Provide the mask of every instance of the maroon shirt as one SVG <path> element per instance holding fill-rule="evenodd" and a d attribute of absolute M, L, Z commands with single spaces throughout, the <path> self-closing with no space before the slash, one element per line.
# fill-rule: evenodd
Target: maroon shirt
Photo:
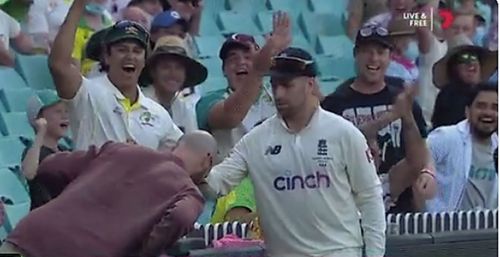
<path fill-rule="evenodd" d="M 37 175 L 54 193 L 62 192 L 60 195 L 45 205 L 33 211 L 18 224 L 7 240 L 28 257 L 121 257 L 133 255 L 153 256 L 191 230 L 203 207 L 203 197 L 184 169 L 181 161 L 169 153 L 162 153 L 141 146 L 118 143 L 107 143 L 98 150 L 92 146 L 88 151 L 67 152 L 55 154 L 41 163 Z"/>

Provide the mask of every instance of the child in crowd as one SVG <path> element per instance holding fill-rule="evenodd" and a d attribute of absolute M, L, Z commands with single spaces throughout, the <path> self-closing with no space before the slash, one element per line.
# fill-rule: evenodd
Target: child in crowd
<path fill-rule="evenodd" d="M 22 173 L 28 181 L 31 201 L 31 209 L 34 209 L 48 202 L 52 197 L 50 193 L 45 188 L 41 182 L 37 180 L 37 173 L 38 165 L 48 156 L 57 152 L 61 151 L 70 150 L 58 142 L 65 136 L 69 126 L 69 119 L 65 104 L 62 102 L 54 92 L 48 91 L 36 97 L 29 99 L 27 112 L 28 120 L 34 129 L 36 134 L 35 139 L 27 146 L 22 155 Z"/>

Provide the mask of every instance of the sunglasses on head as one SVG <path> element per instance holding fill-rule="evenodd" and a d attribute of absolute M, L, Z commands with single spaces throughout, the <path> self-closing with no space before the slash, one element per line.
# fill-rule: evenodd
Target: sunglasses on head
<path fill-rule="evenodd" d="M 305 60 L 301 58 L 295 57 L 274 57 L 272 60 L 272 65 L 271 69 L 274 70 L 283 71 L 289 73 L 296 74 L 300 74 L 310 76 L 315 76 L 314 67 L 314 60 Z"/>
<path fill-rule="evenodd" d="M 365 26 L 360 29 L 360 35 L 363 37 L 368 37 L 374 35 L 374 34 L 380 36 L 388 36 L 389 33 L 387 29 L 383 27 L 377 26 Z"/>
<path fill-rule="evenodd" d="M 457 63 L 462 64 L 466 64 L 474 62 L 479 62 L 479 57 L 477 54 L 473 53 L 460 53 L 456 58 Z"/>

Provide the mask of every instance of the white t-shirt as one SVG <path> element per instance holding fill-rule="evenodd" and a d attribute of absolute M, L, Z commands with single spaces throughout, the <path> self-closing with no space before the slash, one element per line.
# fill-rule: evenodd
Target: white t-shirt
<path fill-rule="evenodd" d="M 418 99 L 422 109 L 423 115 L 426 121 L 430 124 L 430 122 L 434 108 L 435 100 L 440 90 L 433 84 L 432 80 L 433 76 L 432 69 L 433 65 L 443 57 L 444 57 L 447 52 L 448 47 L 446 42 L 441 42 L 434 36 L 432 36 L 432 40 L 429 52 L 426 54 L 421 54 L 419 57 L 419 73 L 418 82 L 419 88 L 418 93 L 419 91 Z"/>
<path fill-rule="evenodd" d="M 180 97 L 176 97 L 171 106 L 172 118 L 173 122 L 186 133 L 193 131 L 198 129 L 197 121 L 196 119 L 195 104 L 192 103 Z M 157 97 L 153 86 L 150 86 L 143 89 L 144 95 L 150 98 L 159 103 L 159 101 Z"/>
<path fill-rule="evenodd" d="M 268 254 L 273 257 L 284 257 L 327 256 L 344 249 L 354 249 L 362 247 L 364 241 L 371 256 L 383 256 L 385 245 L 385 215 L 380 182 L 364 136 L 353 124 L 341 117 L 318 108 L 307 127 L 297 133 L 290 132 L 283 121 L 275 115 L 245 135 L 223 162 L 213 168 L 207 178 L 209 185 L 218 193 L 226 194 L 244 178 L 249 175 L 253 183 L 260 222 L 264 233 Z M 358 204 L 363 201 L 357 197 L 373 190 L 373 205 L 363 213 Z M 369 223 L 362 239 L 358 208 L 360 208 L 363 221 Z"/>
<path fill-rule="evenodd" d="M 86 150 L 89 146 L 94 144 L 99 147 L 107 141 L 125 142 L 128 140 L 133 140 L 139 144 L 145 146 L 155 149 L 162 147 L 173 147 L 182 135 L 181 131 L 173 122 L 169 114 L 163 107 L 144 95 L 138 87 L 139 95 L 138 101 L 139 106 L 127 113 L 121 102 L 126 99 L 110 81 L 107 76 L 100 76 L 95 78 L 89 79 L 83 77 L 81 87 L 73 99 L 67 100 L 69 109 L 71 129 L 76 150 Z"/>
<path fill-rule="evenodd" d="M 4 45 L 2 46 L 6 49 L 9 49 L 10 45 L 10 40 L 16 38 L 21 32 L 21 27 L 19 23 L 17 21 L 2 10 L 0 8 L 0 43 Z"/>

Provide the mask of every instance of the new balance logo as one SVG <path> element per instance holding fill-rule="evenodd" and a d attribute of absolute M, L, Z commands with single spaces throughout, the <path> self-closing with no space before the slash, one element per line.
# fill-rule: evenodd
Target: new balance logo
<path fill-rule="evenodd" d="M 281 151 L 282 146 L 281 145 L 277 145 L 273 147 L 271 146 L 268 147 L 265 153 L 265 155 L 270 155 L 268 154 L 274 155 L 278 155 Z"/>

